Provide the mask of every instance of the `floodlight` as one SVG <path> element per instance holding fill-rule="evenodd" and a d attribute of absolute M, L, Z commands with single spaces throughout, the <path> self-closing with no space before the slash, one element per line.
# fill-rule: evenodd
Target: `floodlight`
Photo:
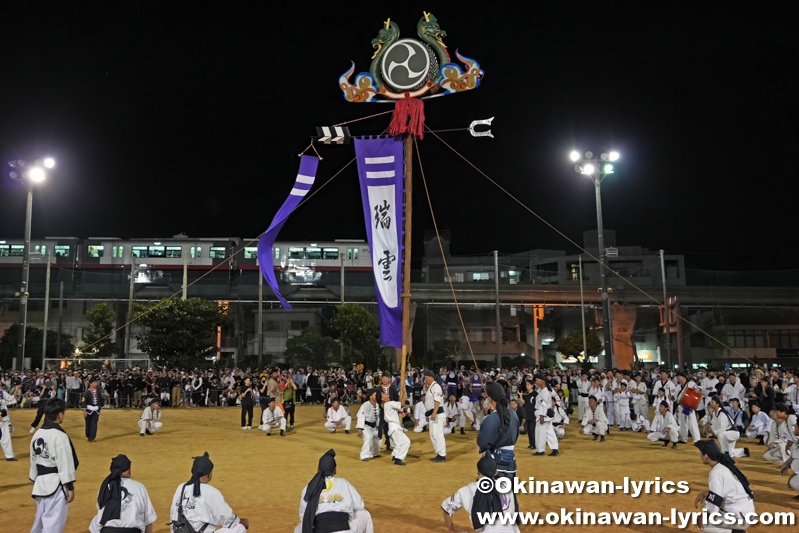
<path fill-rule="evenodd" d="M 570 154 L 570 158 L 572 161 L 576 161 L 580 159 L 580 154 L 576 151 L 572 151 Z"/>
<path fill-rule="evenodd" d="M 608 154 L 607 153 L 603 153 L 600 155 L 600 159 L 605 160 L 609 159 L 608 158 Z"/>
<path fill-rule="evenodd" d="M 585 158 L 588 159 L 592 159 L 593 157 L 593 152 L 589 151 L 585 152 Z"/>
<path fill-rule="evenodd" d="M 619 153 L 614 151 L 612 152 L 610 152 L 609 157 L 610 161 L 616 161 L 619 157 Z"/>
<path fill-rule="evenodd" d="M 30 169 L 28 175 L 31 180 L 38 182 L 45 180 L 45 174 L 43 170 L 37 167 L 35 167 Z"/>
<path fill-rule="evenodd" d="M 44 159 L 44 165 L 46 168 L 51 169 L 55 166 L 55 161 L 52 157 L 48 157 Z"/>
<path fill-rule="evenodd" d="M 604 165 L 603 170 L 604 173 L 607 174 L 613 173 L 613 165 L 608 163 Z"/>
<path fill-rule="evenodd" d="M 595 170 L 593 165 L 589 164 L 588 164 L 583 167 L 583 173 L 586 174 L 593 174 L 594 170 Z"/>

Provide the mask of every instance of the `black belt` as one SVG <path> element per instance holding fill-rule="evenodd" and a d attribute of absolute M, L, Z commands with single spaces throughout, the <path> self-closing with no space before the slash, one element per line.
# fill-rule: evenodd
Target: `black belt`
<path fill-rule="evenodd" d="M 426 417 L 430 417 L 433 413 L 433 409 L 426 411 L 425 414 Z M 440 414 L 444 412 L 444 411 L 443 407 L 440 406 L 436 414 Z"/>
<path fill-rule="evenodd" d="M 315 516 L 314 523 L 314 533 L 335 533 L 349 530 L 349 514 L 344 512 L 325 512 Z"/>
<path fill-rule="evenodd" d="M 141 533 L 142 530 L 139 528 L 114 527 L 110 526 L 105 526 L 100 529 L 101 533 Z"/>
<path fill-rule="evenodd" d="M 37 464 L 36 466 L 37 470 L 37 475 L 41 475 L 56 474 L 59 472 L 57 467 L 48 467 L 41 465 Z"/>
<path fill-rule="evenodd" d="M 579 396 L 582 397 L 586 398 L 589 397 L 589 394 L 585 393 L 579 393 Z"/>
<path fill-rule="evenodd" d="M 367 421 L 365 421 L 365 425 L 371 428 L 375 428 L 376 427 L 376 423 Z"/>

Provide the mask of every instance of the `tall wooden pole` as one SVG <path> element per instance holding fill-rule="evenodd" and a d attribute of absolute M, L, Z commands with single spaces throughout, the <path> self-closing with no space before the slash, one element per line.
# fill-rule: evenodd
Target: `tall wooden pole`
<path fill-rule="evenodd" d="M 404 218 L 405 222 L 404 233 L 404 259 L 402 299 L 403 303 L 402 318 L 403 336 L 402 349 L 397 352 L 400 367 L 401 380 L 400 389 L 400 397 L 404 400 L 408 348 L 411 344 L 410 317 L 411 283 L 412 205 L 412 177 L 413 137 L 409 132 L 405 139 L 405 195 Z"/>

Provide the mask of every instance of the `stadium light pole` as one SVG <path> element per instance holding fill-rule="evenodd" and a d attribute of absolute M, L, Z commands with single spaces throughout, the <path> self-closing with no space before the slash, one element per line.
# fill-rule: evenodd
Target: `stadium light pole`
<path fill-rule="evenodd" d="M 46 178 L 45 168 L 50 169 L 55 166 L 55 162 L 52 158 L 48 157 L 43 160 L 37 160 L 33 165 L 29 165 L 25 160 L 21 159 L 12 160 L 7 163 L 12 169 L 9 173 L 9 177 L 22 183 L 27 192 L 25 227 L 23 250 L 23 270 L 20 290 L 16 295 L 20 300 L 20 312 L 18 334 L 17 358 L 20 370 L 24 368 L 26 327 L 27 317 L 27 305 L 29 294 L 29 269 L 33 190 L 36 184 L 43 182 Z"/>
<path fill-rule="evenodd" d="M 619 158 L 618 152 L 602 153 L 598 159 L 594 158 L 594 154 L 589 150 L 582 155 L 576 151 L 571 151 L 570 158 L 575 164 L 575 171 L 591 179 L 595 186 L 595 190 L 600 268 L 604 342 L 605 353 L 604 364 L 599 364 L 600 368 L 610 369 L 615 367 L 615 359 L 613 348 L 612 322 L 608 294 L 606 270 L 606 250 L 604 245 L 603 222 L 601 200 L 601 183 L 607 175 L 614 173 L 613 163 Z"/>

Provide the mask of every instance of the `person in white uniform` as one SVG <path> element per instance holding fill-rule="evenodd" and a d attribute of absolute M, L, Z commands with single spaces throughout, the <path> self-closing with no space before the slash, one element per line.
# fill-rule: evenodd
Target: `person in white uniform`
<path fill-rule="evenodd" d="M 631 426 L 633 432 L 639 432 L 643 431 L 647 433 L 650 431 L 650 423 L 648 419 L 643 415 L 639 414 L 635 418 L 631 419 Z"/>
<path fill-rule="evenodd" d="M 562 404 L 553 399 L 553 409 L 555 413 L 552 422 L 552 427 L 555 434 L 558 439 L 562 439 L 565 435 L 565 425 L 569 425 L 570 421 L 565 409 Z"/>
<path fill-rule="evenodd" d="M 582 420 L 585 410 L 588 409 L 589 403 L 589 390 L 591 386 L 591 382 L 588 377 L 587 373 L 583 372 L 581 376 L 574 379 L 577 387 L 578 399 L 578 418 Z"/>
<path fill-rule="evenodd" d="M 68 504 L 74 500 L 75 495 L 74 484 L 76 480 L 76 471 L 79 463 L 71 440 L 61 426 L 65 416 L 66 403 L 61 398 L 51 398 L 45 408 L 45 421 L 41 428 L 36 431 L 31 439 L 30 448 L 30 465 L 29 479 L 34 482 L 32 494 L 36 501 L 36 514 L 31 533 L 61 533 L 66 523 L 68 514 Z"/>
<path fill-rule="evenodd" d="M 422 394 L 420 401 L 416 403 L 414 410 L 414 414 L 415 422 L 414 432 L 419 433 L 423 432 L 428 425 L 428 421 L 425 415 L 426 408 L 424 402 L 425 396 L 426 395 Z"/>
<path fill-rule="evenodd" d="M 9 397 L 5 390 L 5 384 L 0 381 L 0 445 L 7 461 L 13 462 L 18 460 L 14 456 L 13 448 L 11 439 L 11 435 L 14 430 L 9 414 L 7 401 Z"/>
<path fill-rule="evenodd" d="M 752 412 L 752 417 L 749 425 L 746 430 L 746 436 L 751 439 L 759 439 L 758 444 L 764 444 L 764 437 L 769 434 L 773 421 L 767 414 L 762 411 L 758 402 L 750 402 L 750 408 Z"/>
<path fill-rule="evenodd" d="M 604 442 L 608 426 L 608 421 L 603 409 L 599 405 L 596 397 L 589 396 L 589 407 L 584 414 L 581 423 L 580 434 L 587 435 L 594 435 L 594 441 L 601 437 L 600 442 Z"/>
<path fill-rule="evenodd" d="M 664 397 L 672 403 L 676 401 L 675 393 L 676 389 L 676 385 L 668 378 L 668 372 L 664 370 L 660 373 L 661 379 L 655 382 L 652 389 L 653 396 L 658 397 L 661 389 L 664 391 Z"/>
<path fill-rule="evenodd" d="M 559 444 L 558 439 L 552 426 L 552 421 L 554 417 L 553 400 L 557 397 L 553 392 L 546 382 L 543 375 L 537 374 L 535 377 L 535 381 L 537 392 L 535 407 L 535 415 L 537 418 L 535 429 L 536 452 L 532 455 L 537 456 L 541 456 L 545 455 L 547 444 L 551 451 L 550 456 L 559 456 Z"/>
<path fill-rule="evenodd" d="M 401 401 L 390 401 L 390 394 L 380 390 L 383 413 L 383 418 L 387 425 L 387 430 L 392 446 L 392 455 L 394 464 L 401 466 L 407 465 L 404 461 L 410 448 L 411 440 L 404 434 L 404 430 L 401 420 L 404 415 L 403 407 L 401 402 L 404 400 L 404 391 L 400 394 Z"/>
<path fill-rule="evenodd" d="M 206 451 L 202 456 L 195 457 L 191 470 L 192 476 L 188 482 L 180 484 L 177 488 L 172 501 L 170 515 L 172 528 L 174 532 L 184 519 L 197 533 L 204 530 L 215 533 L 244 533 L 250 526 L 248 519 L 238 517 L 227 503 L 219 490 L 209 484 L 212 479 L 214 467 Z"/>
<path fill-rule="evenodd" d="M 795 435 L 794 429 L 796 425 L 796 416 L 788 413 L 788 408 L 783 402 L 775 404 L 772 414 L 773 422 L 767 443 L 768 450 L 764 453 L 764 458 L 770 461 L 784 463 L 791 455 L 791 447 L 797 439 Z"/>
<path fill-rule="evenodd" d="M 790 469 L 793 473 L 788 479 L 788 487 L 799 493 L 799 444 L 795 444 L 792 449 L 790 458 L 786 460 L 780 468 L 780 472 L 782 476 L 787 476 Z M 796 437 L 799 437 L 799 427 L 797 427 L 794 432 Z M 793 497 L 794 500 L 799 500 L 799 494 Z"/>
<path fill-rule="evenodd" d="M 369 393 L 368 400 L 362 404 L 356 416 L 357 421 L 356 426 L 359 437 L 363 438 L 363 443 L 360 454 L 360 460 L 365 461 L 379 457 L 380 447 L 379 433 L 380 415 L 380 406 L 377 402 L 377 393 L 376 389 L 372 389 Z"/>
<path fill-rule="evenodd" d="M 446 418 L 446 422 L 444 428 L 444 435 L 452 433 L 459 424 L 465 424 L 465 417 L 463 417 L 463 421 L 461 421 L 461 413 L 455 395 L 450 395 L 448 400 L 444 406 L 444 415 Z M 463 425 L 461 425 L 461 434 L 464 434 Z"/>
<path fill-rule="evenodd" d="M 262 414 L 261 426 L 262 430 L 266 432 L 267 436 L 271 435 L 273 429 L 279 428 L 281 437 L 285 437 L 286 423 L 286 419 L 282 410 L 277 407 L 275 397 L 268 397 L 267 407 Z M 350 428 L 348 424 L 346 428 Z"/>
<path fill-rule="evenodd" d="M 729 454 L 732 458 L 749 457 L 750 453 L 748 448 L 738 449 L 734 447 L 740 436 L 740 434 L 737 429 L 728 412 L 720 407 L 721 400 L 716 396 L 712 397 L 708 406 L 708 413 L 710 424 L 713 433 L 718 439 L 721 450 Z"/>
<path fill-rule="evenodd" d="M 708 490 L 702 491 L 696 498 L 694 504 L 696 509 L 700 509 L 700 505 L 707 510 L 708 522 L 698 528 L 704 533 L 730 533 L 734 531 L 745 531 L 750 526 L 744 518 L 748 513 L 755 513 L 754 496 L 747 479 L 735 465 L 735 461 L 720 449 L 714 440 L 701 440 L 693 444 L 700 450 L 702 463 L 711 467 L 708 479 Z M 728 518 L 727 513 L 735 516 Z M 719 522 L 714 525 L 713 521 Z M 711 514 L 715 515 L 712 519 Z"/>
<path fill-rule="evenodd" d="M 515 524 L 503 524 L 496 518 L 493 524 L 480 522 L 480 515 L 485 516 L 485 513 L 505 513 L 506 517 L 519 511 L 516 497 L 512 493 L 500 494 L 495 488 L 486 493 L 479 489 L 486 481 L 481 482 L 481 479 L 486 478 L 492 483 L 498 478 L 497 464 L 489 455 L 485 455 L 477 463 L 477 480 L 465 486 L 443 501 L 441 506 L 444 512 L 444 520 L 448 532 L 455 532 L 452 516 L 460 509 L 464 509 L 469 516 L 472 526 L 479 533 L 519 533 L 519 527 Z"/>
<path fill-rule="evenodd" d="M 346 408 L 342 407 L 339 400 L 334 400 L 327 412 L 327 421 L 323 426 L 332 433 L 335 433 L 337 429 L 345 428 L 345 434 L 349 434 L 352 420 L 350 415 Z"/>
<path fill-rule="evenodd" d="M 677 407 L 678 412 L 677 421 L 680 426 L 680 442 L 687 444 L 689 432 L 694 443 L 701 439 L 696 415 L 694 410 L 680 404 Z M 677 377 L 679 385 L 675 398 L 679 399 L 686 389 L 697 389 L 696 383 L 692 380 L 688 381 L 684 372 L 680 372 Z"/>
<path fill-rule="evenodd" d="M 668 403 L 664 401 L 658 408 L 658 411 L 652 421 L 649 432 L 647 430 L 647 439 L 653 442 L 664 441 L 664 447 L 668 446 L 670 441 L 672 444 L 672 448 L 677 448 L 677 444 L 679 433 L 679 426 L 673 415 L 669 410 Z"/>
<path fill-rule="evenodd" d="M 648 419 L 649 412 L 647 398 L 647 390 L 646 383 L 642 381 L 641 374 L 636 374 L 634 383 L 631 383 L 629 388 L 631 395 L 631 399 L 634 413 L 637 417 L 642 415 L 644 419 Z"/>
<path fill-rule="evenodd" d="M 357 491 L 346 479 L 335 477 L 337 472 L 334 450 L 331 449 L 320 458 L 317 472 L 308 484 L 303 490 L 299 508 L 300 523 L 294 528 L 294 533 L 317 533 L 321 531 L 360 533 L 374 533 L 374 527 L 370 513 L 365 508 L 364 501 Z"/>
<path fill-rule="evenodd" d="M 473 427 L 475 423 L 475 414 L 473 410 L 473 405 L 468 394 L 463 394 L 458 401 L 458 408 L 461 414 L 460 425 L 462 429 L 464 429 L 467 419 L 472 427 Z M 463 434 L 463 430 L 461 433 Z"/>
<path fill-rule="evenodd" d="M 724 386 L 721 391 L 721 401 L 729 403 L 733 397 L 737 398 L 742 406 L 746 407 L 746 401 L 745 397 L 746 393 L 746 388 L 737 379 L 736 374 L 730 374 L 728 382 Z"/>
<path fill-rule="evenodd" d="M 614 394 L 614 399 L 616 408 L 617 424 L 621 431 L 628 431 L 632 429 L 630 413 L 630 406 L 632 394 L 627 389 L 629 384 L 625 381 L 621 381 L 619 385 L 619 392 Z"/>
<path fill-rule="evenodd" d="M 140 436 L 150 435 L 163 427 L 163 423 L 159 421 L 161 417 L 161 412 L 159 406 L 159 400 L 155 397 L 150 399 L 149 405 L 145 407 L 138 422 L 138 426 L 140 430 Z"/>
<path fill-rule="evenodd" d="M 715 376 L 715 371 L 708 371 L 708 375 L 701 379 L 701 391 L 703 395 L 703 399 L 697 411 L 702 412 L 697 414 L 703 416 L 711 397 L 719 394 L 715 386 L 720 382 Z"/>
<path fill-rule="evenodd" d="M 158 519 L 145 485 L 131 479 L 131 463 L 126 455 L 118 455 L 112 459 L 109 476 L 105 478 L 98 493 L 97 506 L 98 512 L 90 524 L 89 529 L 90 533 L 114 533 L 118 531 L 152 533 L 154 522 Z"/>
<path fill-rule="evenodd" d="M 424 373 L 427 389 L 425 395 L 425 404 L 426 410 L 425 414 L 428 418 L 430 439 L 436 456 L 430 460 L 433 462 L 446 462 L 446 441 L 444 437 L 444 426 L 446 422 L 443 406 L 443 392 L 440 384 L 436 381 L 434 373 L 427 368 Z"/>

